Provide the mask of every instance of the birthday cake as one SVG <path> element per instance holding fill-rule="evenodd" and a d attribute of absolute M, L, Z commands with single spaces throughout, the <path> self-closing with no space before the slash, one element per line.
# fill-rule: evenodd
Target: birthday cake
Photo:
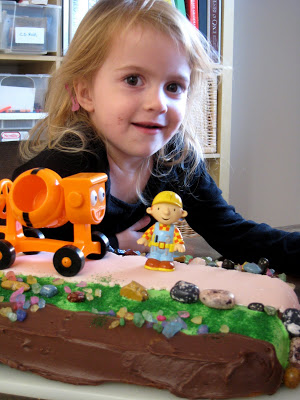
<path fill-rule="evenodd" d="M 288 387 L 296 387 L 300 381 L 299 366 L 300 353 L 299 332 L 300 305 L 293 288 L 277 277 L 240 271 L 241 267 L 230 270 L 223 268 L 221 263 L 209 263 L 202 259 L 195 259 L 188 263 L 175 262 L 175 271 L 169 273 L 144 269 L 145 256 L 121 256 L 109 252 L 102 260 L 88 260 L 79 274 L 73 277 L 63 277 L 54 270 L 51 254 L 43 252 L 35 255 L 18 255 L 13 266 L 2 272 L 0 294 L 0 323 L 1 339 L 0 362 L 24 371 L 30 371 L 50 379 L 78 385 L 96 385 L 108 382 L 120 382 L 166 389 L 178 396 L 192 399 L 203 398 L 225 399 L 275 393 L 285 381 Z"/>
<path fill-rule="evenodd" d="M 1 274 L 0 303 L 0 362 L 23 371 L 30 371 L 50 379 L 78 385 L 96 385 L 108 382 L 120 382 L 165 389 L 178 396 L 192 399 L 203 398 L 234 398 L 276 393 L 284 379 L 286 386 L 297 387 L 300 379 L 300 305 L 294 290 L 270 270 L 263 259 L 259 265 L 236 266 L 228 260 L 220 264 L 211 260 L 183 258 L 183 262 L 167 263 L 168 273 L 155 265 L 154 261 L 138 255 L 123 255 L 106 252 L 108 244 L 106 238 L 98 232 L 91 232 L 91 225 L 99 225 L 105 213 L 105 174 L 77 174 L 63 179 L 53 171 L 43 168 L 36 168 L 22 173 L 14 182 L 5 179 L 0 182 L 0 218 L 7 220 L 0 228 L 0 264 Z M 34 228 L 59 227 L 69 221 L 74 225 L 74 240 L 70 242 L 44 238 Z M 30 229 L 24 236 L 22 225 Z M 178 251 L 184 249 L 178 238 Z"/>

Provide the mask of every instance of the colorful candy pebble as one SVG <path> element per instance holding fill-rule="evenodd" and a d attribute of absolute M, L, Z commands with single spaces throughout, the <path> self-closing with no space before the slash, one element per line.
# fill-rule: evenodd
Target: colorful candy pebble
<path fill-rule="evenodd" d="M 58 278 L 54 279 L 52 283 L 54 284 L 52 285 L 59 286 L 65 283 L 65 281 L 61 278 Z"/>
<path fill-rule="evenodd" d="M 32 284 L 31 288 L 34 294 L 39 294 L 42 286 L 38 283 L 33 283 L 35 284 Z"/>
<path fill-rule="evenodd" d="M 203 324 L 199 326 L 197 332 L 199 334 L 207 334 L 209 331 L 209 329 L 207 325 Z"/>
<path fill-rule="evenodd" d="M 14 292 L 12 294 L 10 297 L 10 302 L 15 302 L 18 296 L 22 294 L 24 291 L 24 287 L 22 287 L 20 288 Z"/>
<path fill-rule="evenodd" d="M 124 320 L 132 321 L 134 316 L 135 315 L 131 312 L 128 312 L 126 313 L 124 318 L 126 319 Z"/>
<path fill-rule="evenodd" d="M 30 301 L 31 305 L 38 304 L 39 300 L 39 297 L 35 296 L 32 296 L 30 299 Z"/>
<path fill-rule="evenodd" d="M 154 322 L 154 319 L 151 312 L 147 310 L 143 310 L 142 313 L 142 315 L 145 320 L 146 321 L 151 323 Z"/>
<path fill-rule="evenodd" d="M 181 321 L 170 321 L 172 322 L 168 322 L 164 327 L 162 331 L 162 333 L 165 337 L 170 338 L 172 337 L 182 329 L 182 324 L 179 322 Z"/>
<path fill-rule="evenodd" d="M 8 319 L 12 322 L 15 322 L 17 319 L 17 314 L 13 312 L 9 312 L 7 315 Z"/>
<path fill-rule="evenodd" d="M 26 280 L 26 282 L 30 285 L 37 283 L 37 279 L 31 275 L 29 275 Z"/>
<path fill-rule="evenodd" d="M 26 311 L 22 309 L 18 309 L 16 312 L 17 318 L 17 320 L 21 322 L 25 320 L 27 316 L 27 312 Z"/>
<path fill-rule="evenodd" d="M 136 326 L 138 327 L 142 327 L 145 321 L 141 313 L 134 313 L 133 321 Z"/>
<path fill-rule="evenodd" d="M 17 281 L 17 279 L 15 273 L 12 271 L 10 271 L 6 273 L 6 277 L 8 280 Z"/>
<path fill-rule="evenodd" d="M 295 367 L 290 366 L 285 370 L 284 377 L 284 383 L 286 387 L 293 389 L 297 387 L 299 385 L 300 381 L 300 371 L 299 369 Z"/>
<path fill-rule="evenodd" d="M 78 283 L 77 286 L 78 287 L 86 287 L 87 286 L 87 282 L 86 281 L 82 281 Z"/>
<path fill-rule="evenodd" d="M 4 307 L 0 309 L 0 315 L 4 316 L 2 317 L 7 317 L 7 314 L 12 312 L 12 308 L 10 307 Z"/>
<path fill-rule="evenodd" d="M 39 309 L 45 308 L 46 303 L 45 299 L 41 298 L 40 298 L 38 302 Z"/>
<path fill-rule="evenodd" d="M 33 304 L 32 306 L 31 304 L 30 310 L 31 312 L 35 312 L 39 310 L 39 308 L 38 304 Z"/>
<path fill-rule="evenodd" d="M 40 295 L 44 296 L 45 297 L 50 298 L 54 296 L 58 293 L 58 290 L 56 286 L 49 284 L 50 285 L 46 285 L 42 286 L 40 293 Z"/>
<path fill-rule="evenodd" d="M 31 305 L 29 300 L 26 300 L 23 306 L 23 309 L 26 310 L 30 308 L 30 304 Z"/>
<path fill-rule="evenodd" d="M 126 307 L 122 307 L 117 313 L 117 316 L 121 318 L 123 318 L 127 312 L 127 308 Z"/>
<path fill-rule="evenodd" d="M 15 313 L 16 311 L 17 310 L 23 308 L 24 303 L 22 302 L 15 302 L 14 304 L 13 302 L 12 309 Z"/>
<path fill-rule="evenodd" d="M 191 321 L 192 323 L 200 325 L 201 324 L 202 324 L 203 317 L 201 316 L 196 316 L 192 318 Z"/>
<path fill-rule="evenodd" d="M 188 318 L 190 315 L 190 313 L 186 311 L 178 311 L 178 315 L 182 318 Z"/>
<path fill-rule="evenodd" d="M 163 328 L 162 324 L 155 323 L 157 324 L 153 324 L 153 329 L 159 333 L 161 333 L 163 329 Z"/>
<path fill-rule="evenodd" d="M 229 329 L 228 325 L 223 324 L 222 326 L 221 324 L 220 331 L 222 333 L 229 333 L 230 329 Z"/>
<path fill-rule="evenodd" d="M 120 325 L 120 320 L 115 320 L 110 324 L 109 329 L 113 329 Z"/>

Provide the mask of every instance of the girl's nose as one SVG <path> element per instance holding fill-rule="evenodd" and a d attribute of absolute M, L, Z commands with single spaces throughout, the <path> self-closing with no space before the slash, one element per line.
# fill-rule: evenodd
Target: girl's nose
<path fill-rule="evenodd" d="M 144 108 L 148 111 L 155 111 L 160 113 L 164 113 L 167 112 L 168 107 L 167 106 L 167 98 L 162 88 L 156 88 L 152 87 L 154 88 L 149 88 L 145 98 Z"/>

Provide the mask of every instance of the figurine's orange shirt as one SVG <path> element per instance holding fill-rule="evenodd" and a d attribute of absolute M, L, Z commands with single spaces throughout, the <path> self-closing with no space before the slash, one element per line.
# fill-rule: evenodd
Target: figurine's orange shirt
<path fill-rule="evenodd" d="M 175 244 L 184 244 L 184 242 L 181 234 L 178 228 L 176 227 L 175 226 L 173 242 Z M 155 224 L 154 224 L 144 233 L 142 237 L 146 238 L 148 241 L 151 240 L 155 228 Z M 167 225 L 160 223 L 159 226 L 159 230 L 169 231 L 171 226 L 172 225 Z"/>

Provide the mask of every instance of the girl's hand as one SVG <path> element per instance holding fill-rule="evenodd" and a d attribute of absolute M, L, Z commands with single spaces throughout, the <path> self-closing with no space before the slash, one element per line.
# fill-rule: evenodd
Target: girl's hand
<path fill-rule="evenodd" d="M 142 245 L 137 244 L 137 241 L 142 237 L 143 233 L 138 231 L 142 229 L 145 227 L 149 224 L 151 220 L 149 216 L 145 216 L 125 231 L 121 232 L 116 235 L 119 243 L 119 248 L 125 250 L 129 249 L 133 250 L 137 250 L 141 252 L 146 252 L 150 251 L 148 246 Z"/>

